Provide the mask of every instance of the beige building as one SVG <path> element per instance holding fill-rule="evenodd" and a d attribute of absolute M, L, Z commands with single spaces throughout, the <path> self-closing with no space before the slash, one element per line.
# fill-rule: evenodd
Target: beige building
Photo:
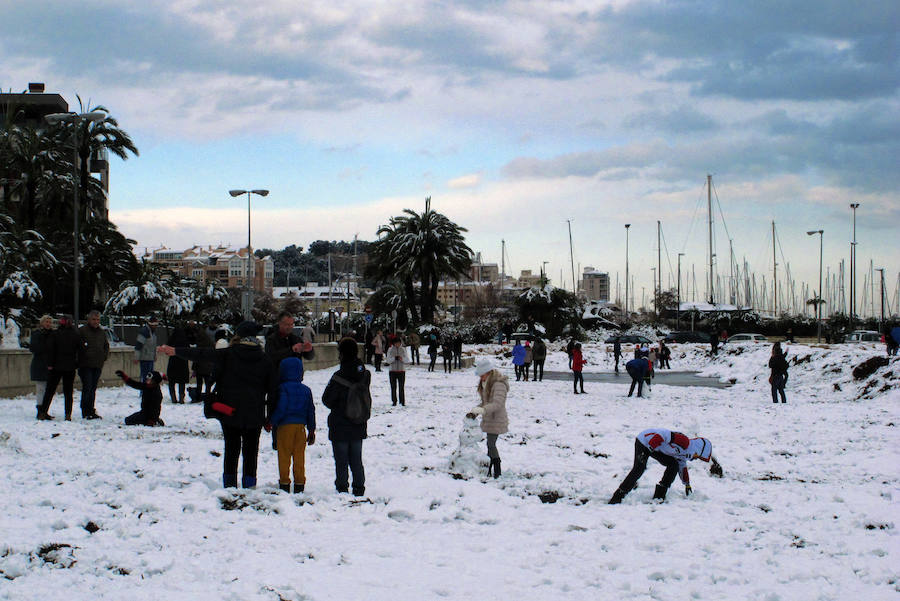
<path fill-rule="evenodd" d="M 609 277 L 608 273 L 596 270 L 592 267 L 584 267 L 581 285 L 582 291 L 588 300 L 595 300 L 608 302 L 610 297 L 610 292 Z"/>
<path fill-rule="evenodd" d="M 470 268 L 468 276 L 469 279 L 478 282 L 498 282 L 500 279 L 500 271 L 497 263 L 484 263 L 480 252 L 477 252 Z"/>
<path fill-rule="evenodd" d="M 541 278 L 540 274 L 532 274 L 532 270 L 521 270 L 517 285 L 522 288 L 541 287 Z"/>
<path fill-rule="evenodd" d="M 146 261 L 161 264 L 170 270 L 184 277 L 189 277 L 204 283 L 215 280 L 227 288 L 243 288 L 247 277 L 248 263 L 248 247 L 237 249 L 221 246 L 195 246 L 185 250 L 177 250 L 164 247 L 146 251 L 141 258 Z M 271 294 L 273 290 L 274 262 L 270 256 L 261 258 L 253 257 L 249 267 L 252 290 Z"/>

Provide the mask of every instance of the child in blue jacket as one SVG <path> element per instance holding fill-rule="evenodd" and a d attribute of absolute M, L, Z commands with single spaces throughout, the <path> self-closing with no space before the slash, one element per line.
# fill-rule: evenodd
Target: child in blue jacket
<path fill-rule="evenodd" d="M 279 368 L 280 381 L 278 402 L 275 410 L 271 417 L 271 427 L 276 428 L 276 434 L 279 469 L 279 487 L 286 492 L 290 492 L 292 459 L 293 461 L 294 493 L 303 492 L 305 487 L 305 452 L 307 444 L 314 444 L 316 424 L 312 392 L 303 382 L 303 363 L 298 357 L 289 357 L 281 361 Z"/>

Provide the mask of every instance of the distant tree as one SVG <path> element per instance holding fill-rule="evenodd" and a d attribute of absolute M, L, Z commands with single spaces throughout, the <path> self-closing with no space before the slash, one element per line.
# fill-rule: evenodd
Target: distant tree
<path fill-rule="evenodd" d="M 35 281 L 37 271 L 51 269 L 57 262 L 47 243 L 40 234 L 32 230 L 21 230 L 16 227 L 14 218 L 0 211 L 0 315 L 7 318 L 14 309 L 28 308 L 41 299 L 43 295 L 41 288 Z"/>

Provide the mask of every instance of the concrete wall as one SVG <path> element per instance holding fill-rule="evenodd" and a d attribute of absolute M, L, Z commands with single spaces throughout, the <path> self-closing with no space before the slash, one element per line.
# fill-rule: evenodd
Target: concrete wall
<path fill-rule="evenodd" d="M 30 379 L 31 352 L 27 350 L 0 350 L 0 398 L 7 398 L 34 392 L 34 386 Z M 135 378 L 139 375 L 139 366 L 133 363 L 134 353 L 132 346 L 112 347 L 108 361 L 104 365 L 99 386 L 118 386 L 122 381 L 115 375 L 115 371 L 121 370 Z M 332 343 L 315 344 L 315 360 L 304 361 L 305 370 L 313 370 L 329 368 L 338 364 L 337 343 Z M 168 361 L 168 356 L 159 353 L 156 360 L 155 369 L 165 374 Z M 76 378 L 76 387 L 80 387 L 80 379 Z"/>

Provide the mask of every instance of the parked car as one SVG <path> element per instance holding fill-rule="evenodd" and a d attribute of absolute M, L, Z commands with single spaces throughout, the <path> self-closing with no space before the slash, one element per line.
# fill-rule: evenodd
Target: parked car
<path fill-rule="evenodd" d="M 653 341 L 652 341 L 646 337 L 639 335 L 626 335 L 615 335 L 606 339 L 605 342 L 611 344 L 618 340 L 622 345 L 629 344 L 651 345 Z"/>
<path fill-rule="evenodd" d="M 533 342 L 535 338 L 533 334 L 526 332 L 514 332 L 510 337 L 511 344 L 515 344 L 516 341 L 519 341 L 522 345 L 526 341 Z"/>
<path fill-rule="evenodd" d="M 856 330 L 847 335 L 844 340 L 846 342 L 851 342 L 855 343 L 860 342 L 882 342 L 882 334 L 876 331 L 860 330 Z"/>
<path fill-rule="evenodd" d="M 728 338 L 726 342 L 728 343 L 741 342 L 767 342 L 768 340 L 766 336 L 760 334 L 748 333 L 739 333 Z"/>
<path fill-rule="evenodd" d="M 710 336 L 707 332 L 693 331 L 677 331 L 671 333 L 664 337 L 664 341 L 668 343 L 710 343 Z"/>

